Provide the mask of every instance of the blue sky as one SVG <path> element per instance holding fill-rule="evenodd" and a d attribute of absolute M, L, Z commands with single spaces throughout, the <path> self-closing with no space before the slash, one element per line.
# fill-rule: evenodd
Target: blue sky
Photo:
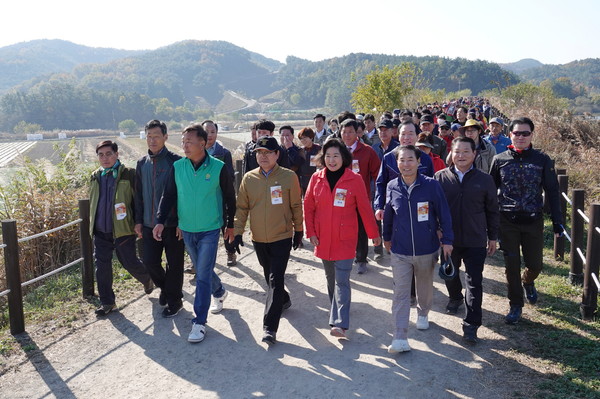
<path fill-rule="evenodd" d="M 481 59 L 496 62 L 511 62 L 526 58 L 533 58 L 547 64 L 563 64 L 577 59 L 600 58 L 600 0 L 577 0 L 565 2 L 555 0 L 461 1 L 348 0 L 344 1 L 325 1 L 307 0 L 296 2 L 267 0 L 247 1 L 234 0 L 166 1 L 148 0 L 144 2 L 105 0 L 96 8 L 89 2 L 68 0 L 38 1 L 23 0 L 3 3 L 3 20 L 0 24 L 0 47 L 36 39 L 61 39 L 88 46 L 130 49 L 153 49 L 184 40 L 223 40 L 282 62 L 290 55 L 315 61 L 356 52 L 422 56 L 433 55 L 454 58 Z"/>

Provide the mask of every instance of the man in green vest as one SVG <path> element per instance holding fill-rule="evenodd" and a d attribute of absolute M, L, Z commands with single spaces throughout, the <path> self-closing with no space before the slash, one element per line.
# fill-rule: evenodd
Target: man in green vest
<path fill-rule="evenodd" d="M 194 343 L 203 341 L 206 333 L 206 322 L 211 300 L 211 292 L 220 307 L 220 311 L 227 292 L 219 281 L 212 281 L 219 278 L 214 272 L 221 226 L 226 225 L 224 236 L 226 240 L 233 240 L 233 224 L 236 207 L 235 191 L 232 178 L 224 163 L 208 154 L 206 150 L 207 133 L 199 123 L 186 127 L 182 133 L 182 146 L 186 157 L 174 162 L 171 173 L 161 199 L 157 216 L 157 222 L 152 234 L 156 240 L 161 241 L 165 221 L 171 209 L 177 205 L 178 226 L 183 233 L 184 242 L 196 270 L 196 286 L 194 304 L 195 317 L 192 321 L 192 328 L 187 340 Z M 216 290 L 212 288 L 217 282 L 220 287 Z"/>

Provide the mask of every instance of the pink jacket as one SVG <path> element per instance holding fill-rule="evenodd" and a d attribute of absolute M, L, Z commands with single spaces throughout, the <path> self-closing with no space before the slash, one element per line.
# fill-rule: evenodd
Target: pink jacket
<path fill-rule="evenodd" d="M 312 175 L 304 199 L 304 214 L 307 237 L 317 236 L 319 243 L 315 248 L 315 256 L 321 259 L 333 261 L 355 258 L 355 254 L 358 236 L 358 224 L 357 209 L 364 224 L 368 237 L 372 239 L 380 236 L 364 183 L 360 175 L 347 169 L 331 191 L 326 176 L 325 168 Z"/>

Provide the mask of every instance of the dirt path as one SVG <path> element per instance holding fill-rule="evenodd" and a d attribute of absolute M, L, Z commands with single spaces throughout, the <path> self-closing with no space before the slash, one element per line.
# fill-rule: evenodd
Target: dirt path
<path fill-rule="evenodd" d="M 223 248 L 219 252 L 217 270 L 230 294 L 220 315 L 209 315 L 206 341 L 193 345 L 186 341 L 192 316 L 193 282 L 187 275 L 184 284 L 184 310 L 173 319 L 161 318 L 157 291 L 148 296 L 139 293 L 116 293 L 120 311 L 104 319 L 95 319 L 91 304 L 68 327 L 28 326 L 28 335 L 21 337 L 23 346 L 32 345 L 40 349 L 12 358 L 17 364 L 0 377 L 1 398 L 89 398 L 112 397 L 134 398 L 151 397 L 246 398 L 265 397 L 314 398 L 318 397 L 397 398 L 500 398 L 527 395 L 527 381 L 540 373 L 518 361 L 510 349 L 515 327 L 506 326 L 502 320 L 507 307 L 502 267 L 487 265 L 484 277 L 484 325 L 479 332 L 482 341 L 475 347 L 462 343 L 461 317 L 445 315 L 446 291 L 439 277 L 435 277 L 434 302 L 428 331 L 417 331 L 415 327 L 416 311 L 412 309 L 409 336 L 412 352 L 389 356 L 386 349 L 391 341 L 391 274 L 388 255 L 378 264 L 372 261 L 369 272 L 361 276 L 353 274 L 350 341 L 339 341 L 329 335 L 326 285 L 321 263 L 308 248 L 293 252 L 286 279 L 294 306 L 284 313 L 278 335 L 278 343 L 270 348 L 261 343 L 263 303 L 265 299 L 264 278 L 250 244 L 243 248 L 236 267 L 226 268 Z"/>

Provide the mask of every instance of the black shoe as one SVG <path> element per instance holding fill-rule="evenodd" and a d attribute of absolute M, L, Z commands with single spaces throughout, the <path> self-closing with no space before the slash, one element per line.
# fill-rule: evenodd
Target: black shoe
<path fill-rule="evenodd" d="M 237 257 L 235 252 L 231 253 L 227 253 L 227 266 L 230 267 L 235 266 L 237 263 Z"/>
<path fill-rule="evenodd" d="M 149 295 L 153 292 L 154 288 L 154 284 L 151 278 L 149 278 L 147 282 L 143 284 L 145 293 Z"/>
<path fill-rule="evenodd" d="M 518 323 L 521 317 L 522 311 L 522 307 L 520 306 L 511 306 L 509 313 L 505 316 L 505 323 L 513 325 Z"/>
<path fill-rule="evenodd" d="M 166 318 L 171 318 L 178 314 L 181 309 L 183 308 L 183 305 L 180 301 L 180 303 L 170 306 L 166 307 L 162 312 L 162 316 Z"/>
<path fill-rule="evenodd" d="M 161 291 L 158 302 L 160 306 L 165 307 L 163 306 L 167 306 L 167 301 L 165 293 Z"/>
<path fill-rule="evenodd" d="M 286 310 L 290 308 L 292 305 L 291 299 L 287 299 L 289 300 L 283 304 L 282 309 L 282 310 Z"/>
<path fill-rule="evenodd" d="M 97 309 L 95 310 L 95 314 L 98 316 L 105 316 L 109 314 L 112 311 L 116 309 L 116 305 L 114 304 L 110 304 L 106 305 L 102 305 Z"/>
<path fill-rule="evenodd" d="M 527 300 L 532 305 L 536 303 L 538 298 L 538 294 L 536 289 L 534 283 L 530 283 L 532 284 L 523 284 L 523 286 Z"/>
<path fill-rule="evenodd" d="M 462 327 L 463 331 L 463 338 L 466 342 L 474 344 L 478 342 L 477 333 L 478 326 L 471 325 L 466 323 L 463 323 Z"/>
<path fill-rule="evenodd" d="M 263 334 L 262 341 L 263 342 L 267 343 L 268 345 L 272 345 L 276 343 L 276 334 L 277 333 L 266 330 L 265 330 Z"/>
<path fill-rule="evenodd" d="M 464 299 L 450 299 L 446 307 L 447 314 L 456 315 L 458 311 L 458 310 L 463 303 Z"/>

